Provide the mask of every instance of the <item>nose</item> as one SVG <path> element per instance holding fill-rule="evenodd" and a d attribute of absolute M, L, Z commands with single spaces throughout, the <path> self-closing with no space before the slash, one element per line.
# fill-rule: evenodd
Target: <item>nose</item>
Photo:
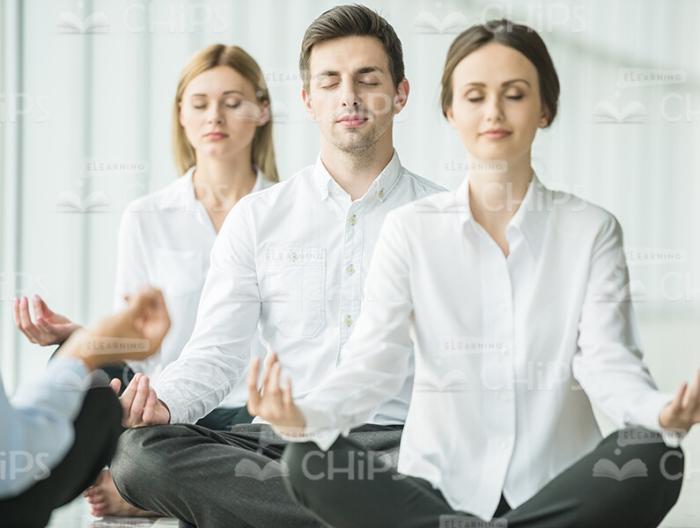
<path fill-rule="evenodd" d="M 503 121 L 504 117 L 501 99 L 497 96 L 494 96 L 487 97 L 485 108 L 485 117 L 487 122 L 494 123 Z"/>
<path fill-rule="evenodd" d="M 221 107 L 218 103 L 214 101 L 210 104 L 206 115 L 207 123 L 210 124 L 222 124 L 224 120 L 223 113 Z"/>
<path fill-rule="evenodd" d="M 354 109 L 358 108 L 360 104 L 360 100 L 357 93 L 354 83 L 351 79 L 342 83 L 343 85 L 341 96 L 341 103 L 343 107 L 347 109 L 350 108 Z"/>

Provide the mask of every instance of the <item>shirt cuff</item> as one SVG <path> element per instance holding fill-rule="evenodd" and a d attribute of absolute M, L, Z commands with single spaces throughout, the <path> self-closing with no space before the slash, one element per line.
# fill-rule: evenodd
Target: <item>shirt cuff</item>
<path fill-rule="evenodd" d="M 278 435 L 289 442 L 296 443 L 309 442 L 313 442 L 322 450 L 327 451 L 335 442 L 340 435 L 346 436 L 349 431 L 343 431 L 325 426 L 329 421 L 327 413 L 313 409 L 304 407 L 298 404 L 302 413 L 305 418 L 306 425 L 303 432 L 296 432 L 291 434 L 283 430 L 275 429 Z"/>
<path fill-rule="evenodd" d="M 189 423 L 185 406 L 179 405 L 177 397 L 176 390 L 172 390 L 165 386 L 161 386 L 156 383 L 153 387 L 159 400 L 163 402 L 169 410 L 170 416 L 169 424 Z"/>
<path fill-rule="evenodd" d="M 666 393 L 655 390 L 642 401 L 638 409 L 636 420 L 629 420 L 635 424 L 646 428 L 646 429 L 660 433 L 664 442 L 667 447 L 675 448 L 679 446 L 687 434 L 686 431 L 669 430 L 662 428 L 659 422 L 659 416 L 664 407 L 673 401 L 674 395 L 670 393 Z"/>

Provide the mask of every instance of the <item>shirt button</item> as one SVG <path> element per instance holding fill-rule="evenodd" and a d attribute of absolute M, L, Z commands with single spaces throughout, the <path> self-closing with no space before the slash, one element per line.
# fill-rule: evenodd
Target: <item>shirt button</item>
<path fill-rule="evenodd" d="M 349 315 L 347 315 L 344 321 L 346 326 L 349 327 L 353 324 L 353 320 L 351 316 Z"/>
<path fill-rule="evenodd" d="M 349 222 L 351 226 L 357 225 L 356 224 L 357 220 L 356 215 L 357 214 L 353 214 L 350 218 Z"/>
<path fill-rule="evenodd" d="M 384 197 L 384 190 L 382 189 L 380 189 L 378 193 L 378 197 L 381 199 L 385 198 Z"/>
<path fill-rule="evenodd" d="M 348 275 L 352 275 L 355 271 L 353 264 L 351 264 L 347 266 L 346 271 Z"/>

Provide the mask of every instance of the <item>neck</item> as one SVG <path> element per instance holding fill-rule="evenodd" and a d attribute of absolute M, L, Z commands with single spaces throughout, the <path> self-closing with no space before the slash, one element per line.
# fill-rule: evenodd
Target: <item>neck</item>
<path fill-rule="evenodd" d="M 520 159 L 508 160 L 506 170 L 488 170 L 489 162 L 474 160 L 470 161 L 469 176 L 469 201 L 471 210 L 475 220 L 488 230 L 504 230 L 510 220 L 516 213 L 526 194 L 533 173 L 529 153 Z"/>
<path fill-rule="evenodd" d="M 364 196 L 373 182 L 392 159 L 393 153 L 393 145 L 392 136 L 390 131 L 381 137 L 378 141 L 360 152 L 350 152 L 341 150 L 331 143 L 322 139 L 320 156 L 321 160 L 331 176 L 350 196 L 353 201 Z"/>
<path fill-rule="evenodd" d="M 233 204 L 251 191 L 255 183 L 256 174 L 250 164 L 250 149 L 246 149 L 237 156 L 225 159 L 215 159 L 204 157 L 198 157 L 193 179 L 194 186 L 197 199 L 207 204 L 224 205 Z"/>

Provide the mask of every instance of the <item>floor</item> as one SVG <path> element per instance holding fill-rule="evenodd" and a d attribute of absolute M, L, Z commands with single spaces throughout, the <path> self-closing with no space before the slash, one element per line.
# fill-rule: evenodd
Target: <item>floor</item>
<path fill-rule="evenodd" d="M 90 516 L 85 500 L 80 498 L 67 506 L 56 511 L 52 517 L 48 528 L 131 528 L 135 527 L 150 528 L 177 528 L 178 522 L 174 519 L 153 519 L 115 518 L 95 519 Z M 700 486 L 697 481 L 691 481 L 691 485 L 684 483 L 683 495 L 686 500 L 681 500 L 667 517 L 661 528 L 700 528 L 700 505 L 696 498 L 700 496 Z"/>
<path fill-rule="evenodd" d="M 86 501 L 81 497 L 70 504 L 54 512 L 50 522 L 48 528 L 130 528 L 138 527 L 143 528 L 178 528 L 178 523 L 176 519 L 168 519 L 162 518 L 158 519 L 148 518 L 121 518 L 113 517 L 101 519 L 95 519 L 90 515 Z"/>

